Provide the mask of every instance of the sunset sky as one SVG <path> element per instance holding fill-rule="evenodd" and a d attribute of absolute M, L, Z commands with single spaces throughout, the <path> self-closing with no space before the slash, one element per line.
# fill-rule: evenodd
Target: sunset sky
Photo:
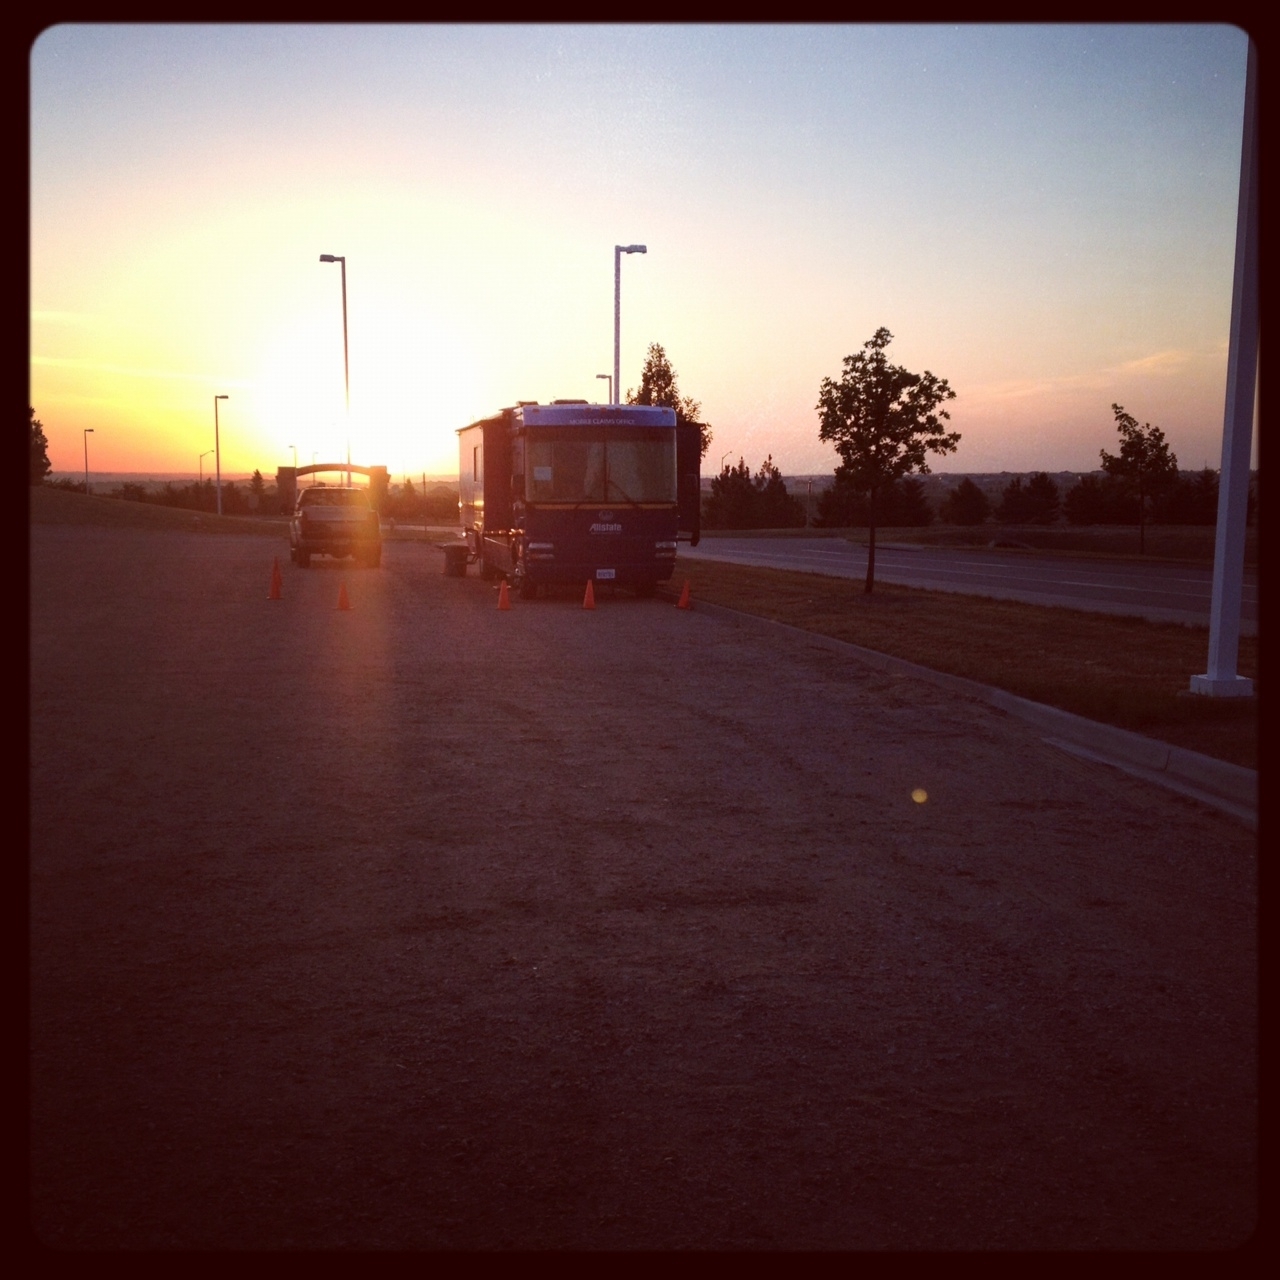
<path fill-rule="evenodd" d="M 88 426 L 93 471 L 191 473 L 214 439 L 213 395 L 230 396 L 219 408 L 224 473 L 343 455 L 400 473 L 456 473 L 456 428 L 519 399 L 604 398 L 613 360 L 613 245 L 647 244 L 622 262 L 622 386 L 636 386 L 648 343 L 659 342 L 715 432 L 704 474 L 742 455 L 754 470 L 768 453 L 786 474 L 830 472 L 836 455 L 816 438 L 818 387 L 883 324 L 893 332 L 892 360 L 950 380 L 958 453 L 930 460 L 939 471 L 1090 470 L 1116 442 L 1111 402 L 1163 428 L 1184 469 L 1220 463 L 1247 38 L 1234 26 L 410 26 L 61 25 L 43 32 L 31 50 L 31 401 L 46 429 L 54 470 L 77 470 Z M 320 253 L 347 256 L 351 411 L 344 417 L 340 274 Z"/>

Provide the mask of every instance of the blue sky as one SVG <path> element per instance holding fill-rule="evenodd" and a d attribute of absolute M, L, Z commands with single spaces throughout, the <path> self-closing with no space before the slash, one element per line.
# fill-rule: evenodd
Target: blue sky
<path fill-rule="evenodd" d="M 456 427 L 515 400 L 601 395 L 612 364 L 613 245 L 647 243 L 623 264 L 623 387 L 636 385 L 648 342 L 660 342 L 716 433 L 704 471 L 740 454 L 755 468 L 767 453 L 789 474 L 830 471 L 835 454 L 817 440 L 817 387 L 882 324 L 894 332 L 893 359 L 950 379 L 960 450 L 933 465 L 955 471 L 1090 469 L 1115 440 L 1111 402 L 1163 427 L 1183 466 L 1217 465 L 1220 452 L 1247 39 L 1233 26 L 62 26 L 45 31 L 32 50 L 32 394 L 58 468 L 74 469 L 86 425 L 102 470 L 193 471 L 212 434 L 212 395 L 222 393 L 224 465 L 269 470 L 299 455 L 340 451 L 405 472 L 453 470 Z M 340 279 L 319 253 L 347 255 L 352 417 L 343 414 Z"/>

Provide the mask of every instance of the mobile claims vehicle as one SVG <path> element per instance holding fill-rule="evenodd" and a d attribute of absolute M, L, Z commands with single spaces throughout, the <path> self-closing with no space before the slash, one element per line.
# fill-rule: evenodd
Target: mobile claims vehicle
<path fill-rule="evenodd" d="M 464 574 L 467 560 L 478 563 L 483 578 L 507 577 L 525 599 L 535 597 L 540 586 L 556 583 L 613 582 L 649 596 L 673 574 L 678 541 L 697 544 L 700 534 L 700 435 L 696 424 L 677 426 L 675 411 L 667 407 L 590 404 L 584 400 L 555 400 L 548 406 L 525 401 L 459 430 L 459 504 L 468 556 L 453 562 Z"/>

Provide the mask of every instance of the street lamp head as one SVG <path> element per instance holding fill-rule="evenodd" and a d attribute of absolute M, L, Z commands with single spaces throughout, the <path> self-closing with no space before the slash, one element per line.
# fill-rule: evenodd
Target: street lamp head
<path fill-rule="evenodd" d="M 623 251 L 627 253 L 647 253 L 647 247 L 644 245 L 631 245 L 625 247 Z"/>
<path fill-rule="evenodd" d="M 94 433 L 94 429 L 88 428 L 83 430 L 86 435 L 87 434 Z"/>
<path fill-rule="evenodd" d="M 332 263 L 336 262 L 345 263 L 345 257 L 340 255 L 322 254 L 318 260 L 323 263 Z"/>
<path fill-rule="evenodd" d="M 219 395 L 215 395 L 214 400 L 228 399 L 230 397 L 224 393 Z"/>

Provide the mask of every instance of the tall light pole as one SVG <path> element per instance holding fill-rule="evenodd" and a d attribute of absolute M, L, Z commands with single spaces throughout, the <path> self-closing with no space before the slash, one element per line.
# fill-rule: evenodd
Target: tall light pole
<path fill-rule="evenodd" d="M 347 464 L 348 468 L 346 479 L 348 487 L 351 483 L 350 466 L 351 461 L 350 452 L 349 387 L 347 308 L 345 278 L 345 256 L 322 254 L 319 259 L 321 263 L 329 263 L 338 262 L 341 266 L 344 350 L 344 382 L 346 401 Z"/>
<path fill-rule="evenodd" d="M 289 445 L 288 447 L 293 451 L 294 463 L 294 469 L 296 473 L 298 464 L 297 459 L 297 449 L 295 445 Z"/>
<path fill-rule="evenodd" d="M 203 458 L 215 451 L 206 451 L 200 455 L 198 460 L 199 464 L 199 485 L 202 489 L 203 479 Z"/>
<path fill-rule="evenodd" d="M 85 494 L 89 495 L 89 475 L 87 445 L 87 435 L 95 432 L 93 428 L 84 429 L 84 457 L 85 479 Z"/>
<path fill-rule="evenodd" d="M 614 359 L 613 379 L 611 385 L 611 403 L 618 404 L 617 395 L 620 388 L 620 261 L 622 254 L 647 253 L 646 245 L 632 245 L 627 246 L 615 245 L 615 308 Z"/>
<path fill-rule="evenodd" d="M 609 388 L 609 395 L 607 403 L 612 404 L 613 402 L 612 392 L 613 382 L 612 376 L 608 374 L 597 374 L 596 379 L 603 379 L 607 380 Z"/>
<path fill-rule="evenodd" d="M 228 395 L 214 395 L 215 423 L 215 457 L 216 471 L 217 513 L 220 517 L 222 513 L 222 500 L 220 470 L 220 442 L 218 412 L 218 401 L 228 399 Z"/>

